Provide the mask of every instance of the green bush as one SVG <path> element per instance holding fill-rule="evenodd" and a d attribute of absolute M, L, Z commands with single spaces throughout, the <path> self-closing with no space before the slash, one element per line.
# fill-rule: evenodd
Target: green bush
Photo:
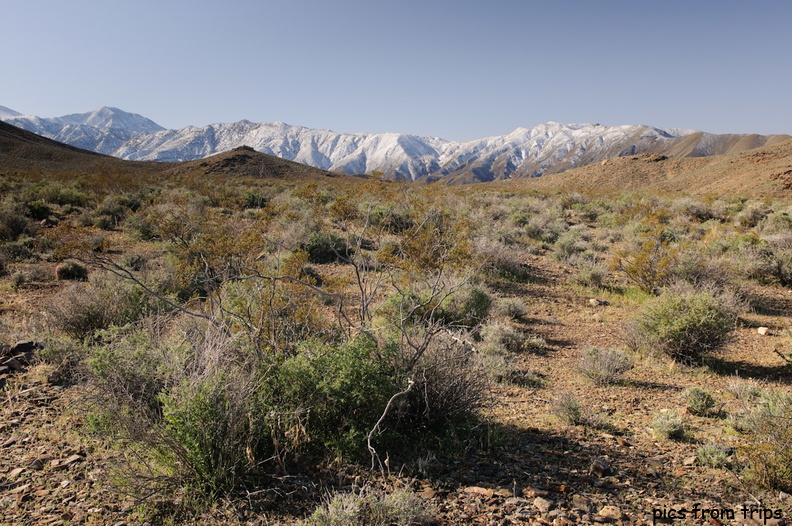
<path fill-rule="evenodd" d="M 697 387 L 689 387 L 684 394 L 684 398 L 688 412 L 693 415 L 700 416 L 706 416 L 710 414 L 715 405 L 715 401 L 711 394 Z"/>
<path fill-rule="evenodd" d="M 24 234 L 31 233 L 31 228 L 30 223 L 26 217 L 28 210 L 23 204 L 11 201 L 5 201 L 0 206 L 0 241 L 14 241 Z"/>
<path fill-rule="evenodd" d="M 86 281 L 88 278 L 88 268 L 76 261 L 65 261 L 57 266 L 55 270 L 55 276 L 57 280 L 82 281 Z"/>
<path fill-rule="evenodd" d="M 309 342 L 302 345 L 293 356 L 284 361 L 275 372 L 268 397 L 270 403 L 278 412 L 304 416 L 299 425 L 304 436 L 303 452 L 309 451 L 321 455 L 327 452 L 359 458 L 366 453 L 365 438 L 382 413 L 389 398 L 396 392 L 391 371 L 385 360 L 379 358 L 379 350 L 374 340 L 363 335 L 340 347 L 329 347 L 316 342 Z M 285 437 L 290 428 L 298 423 L 292 423 L 279 430 Z"/>
<path fill-rule="evenodd" d="M 698 463 L 702 465 L 714 468 L 728 468 L 730 465 L 729 457 L 731 456 L 729 449 L 721 445 L 711 442 L 709 442 L 699 447 L 696 451 L 696 458 Z"/>
<path fill-rule="evenodd" d="M 345 239 L 332 231 L 326 232 L 318 232 L 312 233 L 307 241 L 301 248 L 308 253 L 308 259 L 310 263 L 318 264 L 348 261 L 354 251 Z"/>
<path fill-rule="evenodd" d="M 700 363 L 705 355 L 722 344 L 735 324 L 735 313 L 728 310 L 723 301 L 706 291 L 673 293 L 668 292 L 646 303 L 634 322 L 639 345 L 648 349 L 655 349 L 677 360 L 690 363 Z"/>

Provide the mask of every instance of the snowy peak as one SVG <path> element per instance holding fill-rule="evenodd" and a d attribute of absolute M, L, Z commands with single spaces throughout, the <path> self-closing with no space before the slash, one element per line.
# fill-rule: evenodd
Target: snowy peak
<path fill-rule="evenodd" d="M 164 130 L 160 125 L 138 114 L 125 112 L 117 108 L 109 107 L 105 107 L 98 108 L 92 112 L 66 115 L 52 120 L 60 122 L 64 124 L 79 125 L 86 125 L 101 130 L 107 130 L 111 129 L 120 130 L 131 133 L 142 133 L 146 134 Z"/>
<path fill-rule="evenodd" d="M 751 141 L 742 141 L 738 135 L 716 135 L 684 129 L 665 129 L 642 125 L 604 126 L 600 124 L 565 124 L 550 122 L 527 128 L 516 128 L 507 134 L 462 142 L 447 141 L 440 138 L 392 133 L 338 133 L 275 122 L 259 123 L 243 120 L 233 123 L 217 123 L 201 127 L 190 126 L 177 130 L 167 130 L 147 118 L 112 107 L 103 107 L 91 112 L 48 119 L 20 114 L 7 108 L 0 107 L 0 119 L 43 136 L 83 148 L 129 160 L 152 161 L 186 161 L 199 159 L 246 145 L 260 152 L 322 169 L 351 174 L 382 172 L 388 179 L 465 182 L 540 176 L 621 156 L 648 153 L 682 156 L 714 155 L 740 148 L 759 147 L 779 136 L 751 136 Z"/>
<path fill-rule="evenodd" d="M 4 106 L 0 106 L 0 120 L 4 120 L 10 118 L 16 117 L 21 115 L 20 113 L 13 110 Z"/>

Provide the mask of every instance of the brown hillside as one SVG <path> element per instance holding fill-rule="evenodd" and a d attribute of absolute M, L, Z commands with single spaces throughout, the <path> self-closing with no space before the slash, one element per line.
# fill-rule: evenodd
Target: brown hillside
<path fill-rule="evenodd" d="M 32 133 L 22 129 L 0 121 L 0 171 L 46 172 L 52 174 L 81 173 L 95 171 L 120 171 L 139 173 L 155 173 L 161 171 L 164 167 L 162 163 L 131 162 L 64 144 Z"/>
<path fill-rule="evenodd" d="M 248 146 L 244 146 L 203 159 L 173 164 L 168 170 L 169 174 L 178 175 L 193 174 L 216 175 L 230 175 L 243 177 L 289 179 L 312 179 L 330 177 L 344 177 L 339 174 L 319 169 L 258 152 Z"/>
<path fill-rule="evenodd" d="M 250 147 L 241 147 L 200 160 L 176 163 L 158 162 L 140 162 L 128 161 L 63 144 L 0 121 L 0 171 L 46 172 L 51 175 L 94 172 L 122 172 L 140 174 L 162 174 L 175 176 L 218 175 L 245 177 L 287 179 L 315 179 L 341 175 L 257 152 Z"/>
<path fill-rule="evenodd" d="M 689 192 L 701 194 L 737 194 L 755 196 L 788 196 L 792 188 L 792 141 L 788 140 L 755 149 L 711 157 L 678 158 L 655 154 L 644 154 L 618 158 L 556 174 L 551 174 L 517 183 L 534 188 L 549 188 L 616 191 L 631 191 L 642 190 L 662 192 Z M 747 135 L 735 143 L 734 148 L 744 147 L 751 140 Z"/>

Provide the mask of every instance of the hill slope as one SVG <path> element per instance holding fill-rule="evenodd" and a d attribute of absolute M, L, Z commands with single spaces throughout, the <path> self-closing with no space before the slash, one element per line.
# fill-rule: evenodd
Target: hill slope
<path fill-rule="evenodd" d="M 639 190 L 667 192 L 688 192 L 702 194 L 734 194 L 760 196 L 788 196 L 792 190 L 792 140 L 780 142 L 770 141 L 769 145 L 741 152 L 738 143 L 751 140 L 744 138 L 735 142 L 733 148 L 738 152 L 717 156 L 693 158 L 675 158 L 657 154 L 644 154 L 607 160 L 600 163 L 570 170 L 561 174 L 553 174 L 521 183 L 537 188 L 593 189 L 610 191 Z"/>

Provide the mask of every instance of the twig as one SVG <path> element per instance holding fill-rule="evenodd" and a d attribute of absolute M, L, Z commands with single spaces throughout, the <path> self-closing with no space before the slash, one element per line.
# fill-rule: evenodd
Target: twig
<path fill-rule="evenodd" d="M 408 385 L 406 389 L 393 395 L 388 402 L 382 414 L 367 436 L 367 447 L 372 457 L 372 464 L 371 469 L 375 469 L 375 459 L 379 466 L 380 470 L 384 477 L 384 467 L 375 449 L 371 444 L 371 441 L 374 434 L 379 428 L 380 425 L 387 415 L 395 399 L 410 392 L 414 384 L 413 379 L 408 379 Z"/>

